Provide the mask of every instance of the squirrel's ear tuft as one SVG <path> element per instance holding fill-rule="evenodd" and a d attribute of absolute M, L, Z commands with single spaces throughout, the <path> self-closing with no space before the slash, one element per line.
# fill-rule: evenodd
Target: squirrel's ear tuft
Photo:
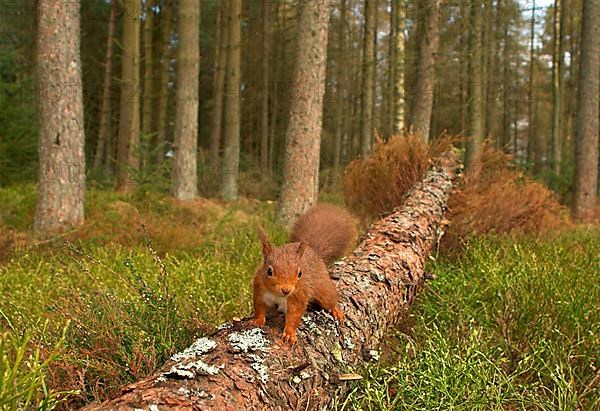
<path fill-rule="evenodd" d="M 300 259 L 303 255 L 306 249 L 307 245 L 308 244 L 302 241 L 299 245 L 297 250 L 297 254 Z"/>
<path fill-rule="evenodd" d="M 265 259 L 266 260 L 268 256 L 270 256 L 272 252 L 272 247 L 270 242 L 266 234 L 263 229 L 259 224 L 258 227 L 258 235 L 261 242 L 262 243 L 263 255 Z"/>

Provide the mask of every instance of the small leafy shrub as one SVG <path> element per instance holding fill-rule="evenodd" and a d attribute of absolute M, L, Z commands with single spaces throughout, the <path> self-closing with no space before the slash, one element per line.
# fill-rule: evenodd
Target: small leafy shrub
<path fill-rule="evenodd" d="M 457 250 L 466 239 L 475 235 L 491 233 L 502 234 L 519 234 L 542 235 L 561 228 L 569 227 L 570 223 L 567 209 L 560 204 L 554 193 L 542 184 L 517 169 L 509 156 L 493 148 L 490 144 L 486 144 L 475 158 L 471 167 L 467 169 L 459 183 L 458 190 L 454 191 L 448 202 L 450 226 L 442 239 L 442 248 L 449 250 Z"/>
<path fill-rule="evenodd" d="M 395 207 L 401 204 L 404 196 L 415 184 L 423 178 L 429 167 L 432 159 L 449 150 L 456 139 L 446 137 L 435 140 L 431 145 L 425 144 L 414 134 L 394 136 L 386 142 L 378 141 L 370 157 L 366 160 L 356 159 L 347 166 L 343 180 L 343 189 L 345 201 L 349 208 L 365 222 L 375 218 L 381 213 L 390 211 Z"/>

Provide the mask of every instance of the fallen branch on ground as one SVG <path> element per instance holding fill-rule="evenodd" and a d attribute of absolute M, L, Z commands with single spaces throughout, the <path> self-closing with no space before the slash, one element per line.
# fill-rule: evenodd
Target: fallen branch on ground
<path fill-rule="evenodd" d="M 403 319 L 425 280 L 424 267 L 432 248 L 441 237 L 443 216 L 451 189 L 456 163 L 452 155 L 441 160 L 408 195 L 403 206 L 372 225 L 353 254 L 333 266 L 331 272 L 340 292 L 340 307 L 347 317 L 344 325 L 337 324 L 331 315 L 321 310 L 307 312 L 298 331 L 299 342 L 293 348 L 277 343 L 277 337 L 283 325 L 279 316 L 266 321 L 273 328 L 269 331 L 249 327 L 246 320 L 225 324 L 211 337 L 200 339 L 182 353 L 176 355 L 157 373 L 123 389 L 120 397 L 104 403 L 88 406 L 87 410 L 127 410 L 131 409 L 160 410 L 199 410 L 320 409 L 328 403 L 336 386 L 342 392 L 348 389 L 347 381 L 355 378 L 355 373 L 365 361 L 377 359 L 379 345 L 387 332 Z"/>

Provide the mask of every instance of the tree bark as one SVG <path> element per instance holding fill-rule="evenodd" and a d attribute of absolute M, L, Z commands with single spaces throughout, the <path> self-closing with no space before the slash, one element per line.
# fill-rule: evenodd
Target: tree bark
<path fill-rule="evenodd" d="M 286 133 L 286 145 L 283 186 L 277 213 L 278 220 L 286 225 L 291 225 L 295 219 L 317 201 L 318 192 L 320 151 L 322 124 L 323 100 L 325 88 L 325 73 L 327 57 L 327 49 L 329 14 L 329 0 L 301 0 L 300 5 L 300 15 L 298 24 L 297 51 L 293 79 L 294 88 L 291 92 L 291 104 L 288 127 Z"/>
<path fill-rule="evenodd" d="M 104 156 L 110 154 L 106 152 L 107 141 L 110 137 L 111 129 L 110 125 L 111 121 L 111 95 L 112 73 L 112 62 L 116 12 L 116 1 L 112 0 L 111 8 L 108 25 L 107 45 L 103 84 L 102 100 L 100 112 L 99 129 L 98 140 L 94 160 L 94 168 L 100 170 L 105 161 Z"/>
<path fill-rule="evenodd" d="M 226 10 L 223 6 L 224 2 L 217 2 L 217 20 L 215 48 L 215 64 L 214 87 L 213 98 L 214 102 L 213 107 L 211 123 L 211 130 L 209 146 L 209 160 L 210 164 L 216 167 L 219 163 L 219 153 L 221 141 L 223 110 L 224 89 L 226 64 L 227 63 L 228 23 Z"/>
<path fill-rule="evenodd" d="M 132 173 L 138 172 L 139 166 L 139 152 L 140 117 L 139 108 L 140 104 L 139 87 L 140 24 L 141 0 L 124 0 L 123 5 L 123 43 L 121 84 L 120 115 L 117 154 L 117 190 L 124 191 L 132 189 L 135 185 L 135 179 L 130 178 Z"/>
<path fill-rule="evenodd" d="M 365 25 L 363 49 L 362 88 L 363 98 L 362 96 L 361 131 L 360 150 L 362 158 L 366 158 L 370 155 L 372 146 L 373 120 L 374 91 L 375 85 L 375 45 L 376 39 L 375 26 L 376 0 L 365 0 L 364 12 L 365 18 Z"/>
<path fill-rule="evenodd" d="M 267 0 L 262 0 L 262 50 L 263 54 L 262 59 L 262 81 L 261 106 L 261 129 L 260 152 L 260 167 L 263 177 L 268 176 L 269 166 L 269 99 L 269 66 L 270 44 L 270 25 L 269 21 L 270 15 L 270 2 Z"/>
<path fill-rule="evenodd" d="M 303 318 L 303 323 L 299 328 L 299 342 L 292 348 L 280 344 L 275 336 L 281 329 L 281 319 L 277 316 L 267 321 L 269 331 L 249 327 L 245 320 L 224 324 L 212 337 L 199 339 L 187 352 L 195 354 L 177 356 L 157 374 L 124 388 L 120 397 L 100 405 L 91 405 L 88 410 L 129 410 L 136 407 L 146 409 L 153 404 L 161 410 L 174 409 L 205 410 L 324 409 L 337 388 L 336 395 L 344 395 L 351 388 L 341 381 L 339 375 L 357 367 L 376 356 L 378 347 L 387 333 L 403 319 L 424 284 L 425 277 L 424 268 L 430 252 L 440 236 L 442 220 L 456 165 L 453 157 L 447 157 L 414 188 L 402 207 L 372 225 L 353 254 L 332 266 L 331 275 L 336 281 L 340 296 L 340 306 L 346 317 L 345 325 L 338 325 L 325 311 L 309 311 Z"/>
<path fill-rule="evenodd" d="M 156 159 L 158 163 L 162 162 L 164 158 L 164 153 L 166 141 L 167 127 L 168 102 L 169 96 L 169 80 L 171 32 L 174 8 L 173 0 L 167 0 L 164 9 L 166 10 L 161 10 L 161 65 L 160 88 L 159 93 L 157 127 L 157 133 L 156 144 L 157 148 Z"/>
<path fill-rule="evenodd" d="M 468 167 L 479 150 L 483 140 L 483 115 L 482 92 L 482 40 L 481 36 L 482 28 L 482 12 L 480 0 L 473 0 L 471 4 L 471 23 L 469 40 L 470 58 L 469 62 L 470 86 L 470 96 L 469 100 L 470 104 L 469 110 L 470 122 L 470 136 L 465 154 L 465 163 Z"/>
<path fill-rule="evenodd" d="M 583 17 L 581 41 L 581 60 L 577 101 L 575 148 L 575 171 L 573 212 L 576 218 L 584 222 L 591 222 L 594 216 L 597 198 L 596 194 L 598 179 L 599 137 L 599 101 L 600 75 L 600 16 L 600 3 L 596 0 L 583 0 Z"/>
<path fill-rule="evenodd" d="M 534 46 L 535 38 L 535 22 L 536 4 L 535 0 L 532 0 L 530 35 L 529 66 L 529 82 L 528 86 L 529 88 L 527 97 L 528 99 L 528 126 L 527 149 L 527 162 L 532 165 L 536 162 L 535 155 L 536 144 L 535 140 L 536 136 L 535 129 L 535 95 L 534 88 L 535 50 Z"/>
<path fill-rule="evenodd" d="M 224 152 L 222 166 L 222 178 L 221 197 L 226 201 L 236 200 L 238 196 L 238 186 L 240 143 L 240 112 L 241 58 L 241 51 L 240 47 L 241 39 L 242 0 L 228 0 L 226 11 L 228 22 L 228 40 L 226 80 L 224 143 Z"/>
<path fill-rule="evenodd" d="M 421 38 L 418 52 L 419 56 L 415 88 L 413 92 L 413 101 L 411 113 L 411 125 L 415 133 L 420 136 L 421 140 L 425 143 L 429 141 L 429 137 L 431 125 L 431 117 L 433 106 L 435 79 L 435 63 L 439 45 L 439 21 L 440 0 L 423 0 L 422 2 L 425 6 L 424 27 Z"/>
<path fill-rule="evenodd" d="M 346 0 L 341 0 L 339 21 L 338 22 L 338 34 L 337 55 L 336 64 L 337 68 L 336 73 L 336 98 L 335 125 L 333 167 L 335 176 L 338 176 L 341 162 L 341 153 L 342 137 L 344 133 L 345 126 L 344 121 L 344 109 L 346 102 L 347 95 L 346 88 L 347 83 L 346 78 L 346 74 L 348 69 L 345 64 L 346 40 L 346 23 L 347 13 Z"/>
<path fill-rule="evenodd" d="M 39 96 L 38 101 L 39 125 L 39 170 L 34 230 L 41 232 L 52 232 L 83 224 L 84 214 L 85 166 L 82 79 L 80 55 L 80 6 L 78 2 L 65 3 L 48 0 L 40 0 L 38 10 L 37 53 L 37 71 Z"/>
<path fill-rule="evenodd" d="M 195 0 L 180 0 L 178 20 L 179 28 L 179 46 L 177 56 L 178 65 L 176 99 L 176 118 L 174 142 L 175 154 L 173 168 L 173 195 L 180 200 L 191 200 L 198 196 L 197 183 L 197 150 L 198 128 L 199 80 L 199 68 L 200 62 L 199 37 L 200 4 Z"/>
<path fill-rule="evenodd" d="M 553 101 L 552 110 L 552 124 L 551 147 L 551 171 L 558 177 L 560 170 L 560 143 L 561 127 L 562 105 L 562 86 L 561 88 L 563 69 L 563 55 L 561 20 L 562 6 L 560 0 L 554 0 L 553 42 L 552 86 L 552 97 Z"/>
<path fill-rule="evenodd" d="M 404 88 L 405 43 L 405 8 L 406 6 L 403 0 L 391 0 L 395 4 L 394 17 L 395 22 L 394 37 L 394 48 L 394 91 L 393 89 L 394 100 L 392 107 L 394 108 L 393 117 L 393 130 L 394 134 L 400 133 L 404 128 L 405 93 Z"/>
<path fill-rule="evenodd" d="M 143 103 L 142 131 L 144 139 L 149 139 L 149 135 L 153 130 L 153 109 L 154 99 L 153 82 L 154 78 L 153 63 L 153 40 L 154 18 L 154 0 L 148 0 L 146 4 L 144 27 L 144 80 Z"/>

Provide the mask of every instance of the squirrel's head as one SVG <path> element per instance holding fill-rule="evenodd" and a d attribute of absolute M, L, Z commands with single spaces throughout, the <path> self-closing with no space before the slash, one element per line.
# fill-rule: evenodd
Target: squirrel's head
<path fill-rule="evenodd" d="M 258 275 L 264 275 L 264 283 L 270 291 L 278 294 L 282 296 L 288 296 L 294 292 L 298 283 L 302 277 L 301 260 L 307 247 L 306 243 L 299 243 L 287 244 L 281 247 L 273 247 L 266 235 L 263 229 L 259 225 L 258 234 L 262 245 L 263 259 L 263 264 L 259 271 Z"/>

